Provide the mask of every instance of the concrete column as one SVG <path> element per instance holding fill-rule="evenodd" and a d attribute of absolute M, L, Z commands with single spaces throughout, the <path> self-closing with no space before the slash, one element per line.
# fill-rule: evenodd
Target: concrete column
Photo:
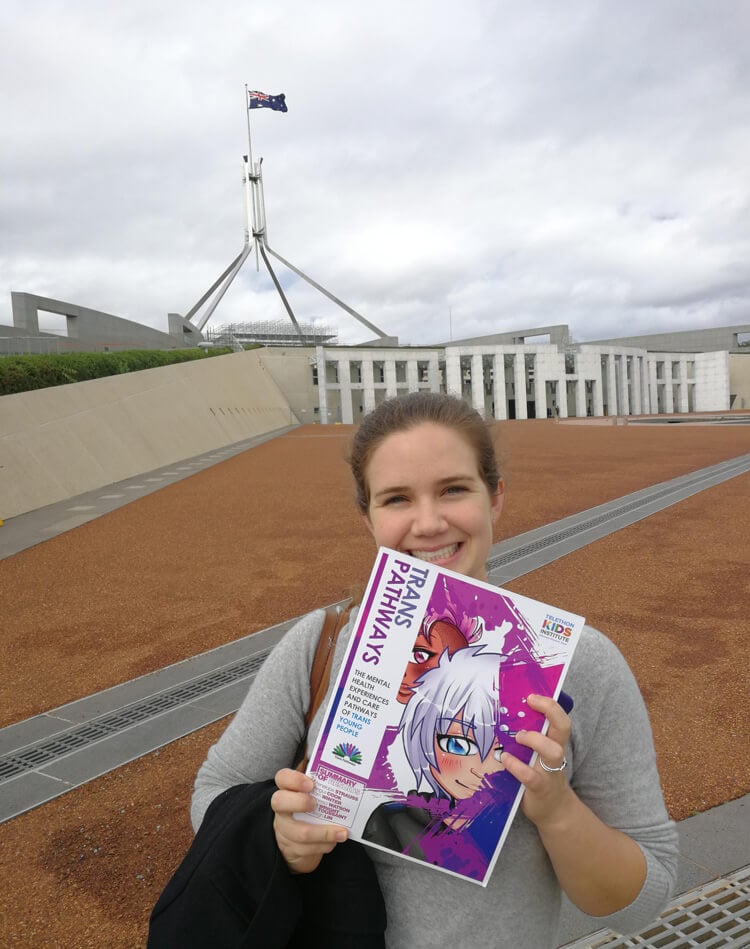
<path fill-rule="evenodd" d="M 318 383 L 318 396 L 319 420 L 321 424 L 329 424 L 326 373 L 325 363 L 326 365 L 325 350 L 321 347 L 316 347 L 316 360 Z"/>
<path fill-rule="evenodd" d="M 430 356 L 428 372 L 429 386 L 431 392 L 440 392 L 440 379 L 439 360 L 437 355 Z"/>
<path fill-rule="evenodd" d="M 407 361 L 406 370 L 406 376 L 408 391 L 411 392 L 416 392 L 419 388 L 419 380 L 417 360 L 413 358 L 409 358 Z"/>
<path fill-rule="evenodd" d="M 506 397 L 505 364 L 504 355 L 501 350 L 500 352 L 495 352 L 493 359 L 493 384 L 494 414 L 495 419 L 503 420 L 507 419 Z"/>
<path fill-rule="evenodd" d="M 575 409 L 577 418 L 586 417 L 587 408 L 586 407 L 586 390 L 585 379 L 579 376 L 574 382 L 575 390 Z"/>
<path fill-rule="evenodd" d="M 526 387 L 525 353 L 521 347 L 516 349 L 514 356 L 514 381 L 515 397 L 516 419 L 528 419 L 527 408 Z"/>
<path fill-rule="evenodd" d="M 630 414 L 630 404 L 627 374 L 627 357 L 624 353 L 620 359 L 620 381 L 621 401 L 620 412 L 618 413 L 626 416 Z"/>
<path fill-rule="evenodd" d="M 675 410 L 673 392 L 672 363 L 672 359 L 670 358 L 665 360 L 664 370 L 665 394 L 664 405 L 666 414 L 673 414 Z"/>
<path fill-rule="evenodd" d="M 631 409 L 632 413 L 636 415 L 642 414 L 642 379 L 641 368 L 642 356 L 635 356 L 633 359 L 633 385 L 634 403 Z"/>
<path fill-rule="evenodd" d="M 461 358 L 459 353 L 455 350 L 450 352 L 446 352 L 446 385 L 447 393 L 454 396 L 461 397 L 462 392 L 461 371 Z"/>
<path fill-rule="evenodd" d="M 343 424 L 353 424 L 351 376 L 349 359 L 338 359 L 338 371 L 342 417 Z"/>
<path fill-rule="evenodd" d="M 596 365 L 596 375 L 594 381 L 594 387 L 593 410 L 595 417 L 604 417 L 604 400 L 603 379 L 601 369 L 601 359 L 597 356 Z"/>
<path fill-rule="evenodd" d="M 484 389 L 483 366 L 483 359 L 481 354 L 473 354 L 471 357 L 471 379 L 472 405 L 484 419 L 485 416 L 485 400 Z"/>
<path fill-rule="evenodd" d="M 546 392 L 546 374 L 544 371 L 544 360 L 539 358 L 539 354 L 534 354 L 534 387 L 535 409 L 537 419 L 547 417 Z"/>
<path fill-rule="evenodd" d="M 610 353 L 607 357 L 607 394 L 608 416 L 616 416 L 618 412 L 616 385 L 615 375 L 616 369 L 614 354 Z"/>
<path fill-rule="evenodd" d="M 680 406 L 679 411 L 686 414 L 689 410 L 688 388 L 687 357 L 680 357 L 679 370 L 679 400 Z"/>
<path fill-rule="evenodd" d="M 371 412 L 375 407 L 375 399 L 373 361 L 372 359 L 362 359 L 362 366 L 363 400 L 363 409 L 365 414 Z"/>
<path fill-rule="evenodd" d="M 396 397 L 397 393 L 396 370 L 395 359 L 384 359 L 384 374 L 386 386 L 386 398 Z"/>
<path fill-rule="evenodd" d="M 30 336 L 38 336 L 40 332 L 39 327 L 37 306 L 34 298 L 23 292 L 16 292 L 12 291 L 11 296 L 12 314 L 14 327 L 22 329 Z"/>
<path fill-rule="evenodd" d="M 648 384 L 649 396 L 649 403 L 648 410 L 649 414 L 659 414 L 658 399 L 658 385 L 656 360 L 652 358 L 647 361 Z"/>
<path fill-rule="evenodd" d="M 557 399 L 558 413 L 560 418 L 568 418 L 567 378 L 565 371 L 565 358 L 564 354 L 559 354 L 558 359 L 562 364 L 558 371 L 557 382 Z"/>

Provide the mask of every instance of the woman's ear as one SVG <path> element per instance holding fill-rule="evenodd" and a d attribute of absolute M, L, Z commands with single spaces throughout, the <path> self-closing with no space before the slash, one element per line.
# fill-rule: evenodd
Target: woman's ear
<path fill-rule="evenodd" d="M 498 479 L 497 491 L 491 497 L 491 517 L 494 524 L 497 521 L 502 511 L 504 502 L 504 483 L 502 479 Z"/>
<path fill-rule="evenodd" d="M 371 521 L 368 514 L 364 513 L 365 514 L 361 514 L 362 519 L 366 526 L 369 532 L 374 536 L 374 529 Z"/>

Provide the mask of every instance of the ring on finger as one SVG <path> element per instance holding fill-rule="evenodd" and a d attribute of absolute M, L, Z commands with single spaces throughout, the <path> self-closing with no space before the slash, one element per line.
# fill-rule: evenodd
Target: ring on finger
<path fill-rule="evenodd" d="M 545 772 L 550 773 L 555 773 L 562 772 L 566 769 L 567 765 L 567 758 L 563 756 L 563 759 L 559 767 L 551 767 L 545 763 L 540 755 L 539 760 L 540 765 Z"/>

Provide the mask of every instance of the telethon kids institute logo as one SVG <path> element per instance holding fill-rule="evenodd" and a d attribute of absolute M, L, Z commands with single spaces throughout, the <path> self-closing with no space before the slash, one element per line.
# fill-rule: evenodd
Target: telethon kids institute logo
<path fill-rule="evenodd" d="M 566 619 L 555 616 L 548 613 L 542 624 L 541 633 L 549 638 L 562 642 L 566 642 L 572 635 L 574 624 Z"/>

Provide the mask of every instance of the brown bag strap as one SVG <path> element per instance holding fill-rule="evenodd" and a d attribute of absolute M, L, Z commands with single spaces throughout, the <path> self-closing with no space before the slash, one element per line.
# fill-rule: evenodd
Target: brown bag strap
<path fill-rule="evenodd" d="M 297 756 L 302 755 L 294 769 L 304 771 L 307 766 L 306 742 L 310 725 L 320 707 L 327 692 L 335 648 L 339 634 L 347 623 L 352 604 L 351 597 L 339 608 L 332 606 L 327 608 L 324 622 L 316 648 L 310 674 L 310 703 L 305 719 L 305 733 L 301 740 Z"/>

